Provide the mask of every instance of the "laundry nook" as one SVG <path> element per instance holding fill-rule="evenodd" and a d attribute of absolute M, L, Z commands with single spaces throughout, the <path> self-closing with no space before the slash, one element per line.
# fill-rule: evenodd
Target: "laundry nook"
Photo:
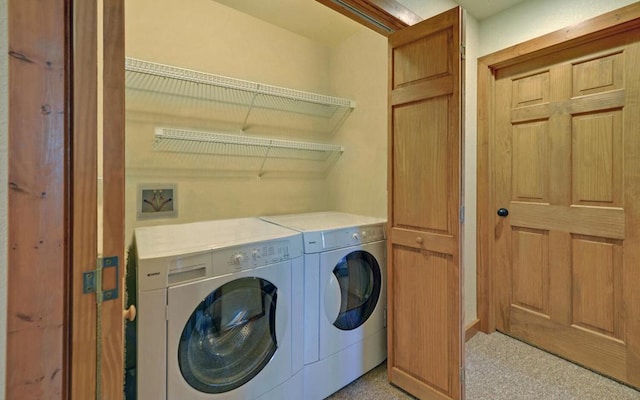
<path fill-rule="evenodd" d="M 125 73 L 126 125 L 127 236 L 131 238 L 128 272 L 136 276 L 137 319 L 128 325 L 126 398 L 143 400 L 170 399 L 324 399 L 385 361 L 387 356 L 386 313 L 387 246 L 386 237 L 387 134 L 386 129 L 386 38 L 319 4 L 311 4 L 317 12 L 340 20 L 336 28 L 349 29 L 337 39 L 314 39 L 281 28 L 214 1 L 192 0 L 187 3 L 130 2 L 126 7 L 127 22 Z"/>
<path fill-rule="evenodd" d="M 0 399 L 90 400 L 529 400 L 640 399 L 640 0 L 0 0 L 0 123 Z"/>

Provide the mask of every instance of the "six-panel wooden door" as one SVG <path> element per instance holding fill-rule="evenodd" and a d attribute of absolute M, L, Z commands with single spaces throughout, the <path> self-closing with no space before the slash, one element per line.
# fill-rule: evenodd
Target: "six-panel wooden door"
<path fill-rule="evenodd" d="M 640 316 L 637 291 L 640 285 L 640 107 L 640 34 L 636 31 L 602 39 L 498 70 L 495 89 L 495 139 L 492 143 L 494 206 L 503 216 L 495 215 L 495 253 L 496 329 L 620 380 L 640 387 L 640 357 L 630 351 L 629 341 L 637 341 Z"/>

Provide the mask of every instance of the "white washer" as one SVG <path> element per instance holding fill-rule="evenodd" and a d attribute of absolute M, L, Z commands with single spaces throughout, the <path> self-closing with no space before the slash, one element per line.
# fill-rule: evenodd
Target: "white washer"
<path fill-rule="evenodd" d="M 304 322 L 304 400 L 323 399 L 359 377 L 382 362 L 386 357 L 386 249 L 385 220 L 377 218 L 334 212 L 314 213 L 260 217 L 264 220 L 302 232 L 303 236 L 305 257 L 304 264 L 305 301 Z"/>
<path fill-rule="evenodd" d="M 302 236 L 297 232 L 268 223 L 255 218 L 243 218 L 140 228 L 135 229 L 138 270 L 138 351 L 137 374 L 138 400 L 219 400 L 242 399 L 279 400 L 285 398 L 303 398 L 303 275 Z"/>

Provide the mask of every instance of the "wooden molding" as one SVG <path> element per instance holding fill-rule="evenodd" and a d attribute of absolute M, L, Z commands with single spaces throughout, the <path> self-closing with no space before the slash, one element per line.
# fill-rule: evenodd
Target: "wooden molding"
<path fill-rule="evenodd" d="M 493 90 L 496 71 L 501 68 L 538 57 L 561 51 L 580 44 L 634 29 L 640 29 L 640 2 L 638 2 L 556 31 L 485 56 L 478 59 L 478 88 L 477 187 L 477 250 L 478 314 L 480 322 L 480 330 L 488 334 L 495 330 L 495 314 L 493 309 L 492 266 L 492 249 L 495 212 L 492 207 L 490 152 L 489 146 L 493 127 L 494 94 Z"/>
<path fill-rule="evenodd" d="M 395 0 L 315 0 L 320 3 L 385 36 L 403 28 L 413 25 L 422 20 L 422 18 Z"/>
<path fill-rule="evenodd" d="M 481 324 L 479 319 L 477 319 L 469 323 L 465 328 L 465 342 L 467 342 L 477 334 L 480 330 L 480 326 Z"/>
<path fill-rule="evenodd" d="M 635 3 L 587 20 L 530 40 L 479 58 L 481 62 L 494 70 L 516 63 L 522 62 L 545 54 L 559 51 L 576 45 L 636 28 L 638 24 L 636 20 L 640 17 L 640 3 Z"/>

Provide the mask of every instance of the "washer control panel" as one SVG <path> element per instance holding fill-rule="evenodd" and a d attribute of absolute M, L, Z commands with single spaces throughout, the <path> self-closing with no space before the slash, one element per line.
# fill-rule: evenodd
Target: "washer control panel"
<path fill-rule="evenodd" d="M 231 273 L 286 261 L 292 258 L 300 255 L 296 250 L 291 248 L 289 240 L 279 241 L 267 242 L 238 246 L 215 250 L 213 252 L 213 267 L 215 275 L 220 275 L 226 273 Z"/>
<path fill-rule="evenodd" d="M 215 248 L 183 255 L 144 259 L 138 262 L 138 291 L 146 291 L 169 287 L 214 276 L 219 276 L 290 260 L 303 256 L 302 235 L 298 233 L 286 238 L 277 239 L 220 248 Z"/>

